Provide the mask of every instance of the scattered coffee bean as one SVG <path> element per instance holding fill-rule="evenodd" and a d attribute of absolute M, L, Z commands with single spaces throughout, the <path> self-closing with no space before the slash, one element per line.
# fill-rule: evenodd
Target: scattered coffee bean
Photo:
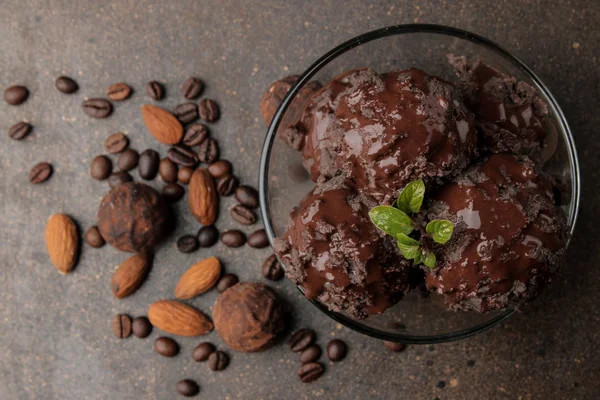
<path fill-rule="evenodd" d="M 113 317 L 112 326 L 113 332 L 115 336 L 120 339 L 127 338 L 132 334 L 131 325 L 131 317 L 125 314 L 118 314 Z"/>
<path fill-rule="evenodd" d="M 257 190 L 251 187 L 246 185 L 242 185 L 237 188 L 235 192 L 235 198 L 243 205 L 250 208 L 257 208 L 259 205 L 259 196 Z"/>
<path fill-rule="evenodd" d="M 265 230 L 264 229 L 260 229 L 256 231 L 249 235 L 248 240 L 248 245 L 254 248 L 264 248 L 268 246 L 269 242 L 268 237 Z"/>
<path fill-rule="evenodd" d="M 155 178 L 158 172 L 159 165 L 160 161 L 160 157 L 156 150 L 148 149 L 143 152 L 140 155 L 138 163 L 138 168 L 140 177 L 146 180 L 151 180 Z"/>
<path fill-rule="evenodd" d="M 210 226 L 205 226 L 199 229 L 197 235 L 199 242 L 200 247 L 206 248 L 211 247 L 219 240 L 219 233 L 216 227 L 212 225 L 208 225 Z"/>
<path fill-rule="evenodd" d="M 112 134 L 105 140 L 104 145 L 106 151 L 110 154 L 117 154 L 121 152 L 127 148 L 129 144 L 129 140 L 128 140 L 127 136 L 120 132 Z"/>
<path fill-rule="evenodd" d="M 64 76 L 61 76 L 56 79 L 55 84 L 56 88 L 61 92 L 65 94 L 70 94 L 76 92 L 78 89 L 78 84 L 72 78 Z"/>
<path fill-rule="evenodd" d="M 103 247 L 106 243 L 104 239 L 101 235 L 97 226 L 92 226 L 85 232 L 84 237 L 85 240 L 88 245 L 94 248 L 98 248 Z"/>
<path fill-rule="evenodd" d="M 156 81 L 151 81 L 146 84 L 146 91 L 149 96 L 154 100 L 162 100 L 164 97 L 164 86 L 160 83 Z"/>
<path fill-rule="evenodd" d="M 229 247 L 235 248 L 240 247 L 244 245 L 246 241 L 246 237 L 244 233 L 238 230 L 229 230 L 221 233 L 221 242 L 225 245 Z"/>
<path fill-rule="evenodd" d="M 175 145 L 169 149 L 168 154 L 168 158 L 172 161 L 181 166 L 194 167 L 197 162 L 196 153 L 188 147 L 184 145 Z"/>
<path fill-rule="evenodd" d="M 296 83 L 299 77 L 298 75 L 291 75 L 274 82 L 268 87 L 261 100 L 261 112 L 265 126 L 269 126 L 275 113 L 283 99 L 292 86 Z"/>
<path fill-rule="evenodd" d="M 300 362 L 303 364 L 314 362 L 318 360 L 322 353 L 322 352 L 321 348 L 317 345 L 311 345 L 300 353 Z"/>
<path fill-rule="evenodd" d="M 182 95 L 187 99 L 195 99 L 201 94 L 203 90 L 203 86 L 202 82 L 198 79 L 194 77 L 189 77 L 184 83 L 182 89 Z"/>
<path fill-rule="evenodd" d="M 160 337 L 155 340 L 154 347 L 154 351 L 159 354 L 165 357 L 172 357 L 176 356 L 179 352 L 179 347 L 178 343 L 174 340 L 168 337 Z"/>
<path fill-rule="evenodd" d="M 270 280 L 275 281 L 281 280 L 284 276 L 285 273 L 283 268 L 275 255 L 273 254 L 266 259 L 263 264 L 261 271 L 264 277 Z"/>
<path fill-rule="evenodd" d="M 184 235 L 177 240 L 176 245 L 178 250 L 183 253 L 190 253 L 196 251 L 199 247 L 198 239 L 192 235 Z"/>
<path fill-rule="evenodd" d="M 99 180 L 105 180 L 111 175 L 112 171 L 112 161 L 108 157 L 103 155 L 99 155 L 94 158 L 91 163 L 90 170 L 90 174 L 94 179 Z"/>
<path fill-rule="evenodd" d="M 239 282 L 239 280 L 237 276 L 233 274 L 228 273 L 228 274 L 223 275 L 217 283 L 216 287 L 218 292 L 221 293 L 228 289 L 229 287 L 233 286 Z"/>
<path fill-rule="evenodd" d="M 32 184 L 39 184 L 44 182 L 50 178 L 53 172 L 53 168 L 52 165 L 46 162 L 40 162 L 33 167 L 30 171 L 29 175 L 29 179 Z"/>
<path fill-rule="evenodd" d="M 324 372 L 324 368 L 322 364 L 314 362 L 304 364 L 299 368 L 297 373 L 302 382 L 307 383 L 313 382 L 321 376 Z"/>
<path fill-rule="evenodd" d="M 182 143 L 190 147 L 196 146 L 200 144 L 208 135 L 208 128 L 203 124 L 199 123 L 195 123 L 190 125 L 186 128 L 182 139 Z"/>
<path fill-rule="evenodd" d="M 212 138 L 208 137 L 202 141 L 199 146 L 197 155 L 200 162 L 210 164 L 214 162 L 218 159 L 219 155 L 219 150 L 217 141 Z"/>
<path fill-rule="evenodd" d="M 32 129 L 31 125 L 25 122 L 20 122 L 10 127 L 8 131 L 9 137 L 13 139 L 14 140 L 20 140 L 26 137 L 30 133 Z"/>
<path fill-rule="evenodd" d="M 314 343 L 316 339 L 316 333 L 310 329 L 304 328 L 293 333 L 288 341 L 288 344 L 293 352 L 300 352 L 306 349 Z"/>
<path fill-rule="evenodd" d="M 184 103 L 175 107 L 173 113 L 178 120 L 183 124 L 187 124 L 193 122 L 198 119 L 198 107 L 193 103 Z"/>
<path fill-rule="evenodd" d="M 213 177 L 217 179 L 223 178 L 225 176 L 230 174 L 232 170 L 232 165 L 229 161 L 220 159 L 216 161 L 209 165 L 208 170 Z"/>
<path fill-rule="evenodd" d="M 130 148 L 128 148 L 120 154 L 117 163 L 118 166 L 121 171 L 129 171 L 137 167 L 139 159 L 139 155 L 138 152 Z"/>
<path fill-rule="evenodd" d="M 388 341 L 384 341 L 383 343 L 386 348 L 394 352 L 401 352 L 405 350 L 406 346 L 405 344 Z"/>
<path fill-rule="evenodd" d="M 176 183 L 168 183 L 162 190 L 162 194 L 168 204 L 172 204 L 178 201 L 183 197 L 185 193 L 185 189 L 180 185 Z"/>
<path fill-rule="evenodd" d="M 179 169 L 177 176 L 178 181 L 183 184 L 187 185 L 191 179 L 191 177 L 194 171 L 194 169 L 190 167 L 183 167 Z"/>
<path fill-rule="evenodd" d="M 195 396 L 199 393 L 200 389 L 199 385 L 194 381 L 190 379 L 185 379 L 178 382 L 176 386 L 176 389 L 178 393 L 185 397 L 191 397 Z"/>
<path fill-rule="evenodd" d="M 204 342 L 195 347 L 192 354 L 194 360 L 197 362 L 203 362 L 208 360 L 209 356 L 217 350 L 214 345 L 208 342 Z"/>
<path fill-rule="evenodd" d="M 160 161 L 159 168 L 159 174 L 164 182 L 169 183 L 175 183 L 177 180 L 178 170 L 178 166 L 172 161 L 168 158 L 164 158 Z"/>
<path fill-rule="evenodd" d="M 234 219 L 238 222 L 244 225 L 251 225 L 255 223 L 257 218 L 253 211 L 243 205 L 237 204 L 231 210 L 231 214 Z"/>
<path fill-rule="evenodd" d="M 10 87 L 9 87 L 4 90 L 4 98 L 7 103 L 11 105 L 19 105 L 25 102 L 29 96 L 29 92 L 27 88 L 23 86 L 19 85 L 15 85 Z"/>
<path fill-rule="evenodd" d="M 153 329 L 153 327 L 148 318 L 144 316 L 139 316 L 141 317 L 136 317 L 133 321 L 132 326 L 132 330 L 134 335 L 139 338 L 144 338 L 148 337 L 151 333 Z"/>
<path fill-rule="evenodd" d="M 229 362 L 229 356 L 225 353 L 221 351 L 216 351 L 209 355 L 208 362 L 209 368 L 214 371 L 222 371 L 228 366 Z"/>
<path fill-rule="evenodd" d="M 133 177 L 127 172 L 123 171 L 119 171 L 112 174 L 108 177 L 108 181 L 110 188 L 114 188 L 118 186 L 123 183 L 133 181 Z"/>
<path fill-rule="evenodd" d="M 347 345 L 342 340 L 338 339 L 332 339 L 327 346 L 327 355 L 330 360 L 334 362 L 337 362 L 342 360 L 346 357 L 347 353 Z"/>
<path fill-rule="evenodd" d="M 112 104 L 108 100 L 100 98 L 92 98 L 82 102 L 82 107 L 85 114 L 91 117 L 100 119 L 108 117 L 111 114 L 113 109 Z"/>
<path fill-rule="evenodd" d="M 198 112 L 201 119 L 210 122 L 214 122 L 218 120 L 220 115 L 219 107 L 215 101 L 210 99 L 203 99 L 198 106 Z"/>
<path fill-rule="evenodd" d="M 122 101 L 126 99 L 131 95 L 132 91 L 131 87 L 124 83 L 117 83 L 110 85 L 107 91 L 107 96 L 110 100 L 117 101 Z"/>
<path fill-rule="evenodd" d="M 218 193 L 222 196 L 229 196 L 233 195 L 239 184 L 239 180 L 234 175 L 229 175 L 220 179 L 217 184 L 217 189 Z"/>

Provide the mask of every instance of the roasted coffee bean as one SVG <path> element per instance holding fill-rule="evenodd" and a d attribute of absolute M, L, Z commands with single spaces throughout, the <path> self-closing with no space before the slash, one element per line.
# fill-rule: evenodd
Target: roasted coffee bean
<path fill-rule="evenodd" d="M 139 159 L 139 155 L 138 152 L 130 148 L 122 152 L 119 157 L 117 163 L 118 166 L 121 171 L 129 171 L 137 167 Z"/>
<path fill-rule="evenodd" d="M 191 179 L 192 176 L 194 172 L 194 169 L 190 167 L 183 167 L 179 169 L 177 176 L 178 181 L 183 184 L 187 185 Z"/>
<path fill-rule="evenodd" d="M 32 184 L 39 184 L 44 182 L 50 178 L 53 172 L 53 168 L 52 165 L 46 162 L 40 162 L 33 167 L 30 171 L 29 175 L 29 179 Z"/>
<path fill-rule="evenodd" d="M 332 339 L 327 346 L 327 355 L 330 360 L 334 362 L 340 361 L 346 357 L 347 352 L 347 348 L 346 343 L 339 339 Z"/>
<path fill-rule="evenodd" d="M 222 371 L 228 366 L 229 362 L 229 356 L 225 353 L 221 351 L 216 351 L 209 355 L 208 361 L 210 369 L 214 371 Z"/>
<path fill-rule="evenodd" d="M 385 348 L 394 352 L 401 352 L 405 350 L 406 346 L 405 344 L 388 341 L 383 341 L 383 344 Z"/>
<path fill-rule="evenodd" d="M 123 151 L 128 147 L 129 143 L 127 136 L 120 132 L 112 134 L 105 140 L 104 145 L 106 151 L 110 154 L 117 154 Z"/>
<path fill-rule="evenodd" d="M 164 91 L 164 86 L 160 83 L 156 81 L 151 81 L 146 84 L 146 91 L 149 96 L 154 100 L 162 100 L 164 97 L 165 89 Z"/>
<path fill-rule="evenodd" d="M 174 340 L 168 337 L 160 337 L 155 340 L 154 347 L 154 351 L 159 354 L 165 357 L 172 357 L 176 356 L 179 352 L 179 347 L 178 343 Z"/>
<path fill-rule="evenodd" d="M 315 332 L 310 329 L 304 328 L 293 333 L 288 341 L 288 344 L 293 352 L 299 352 L 304 350 L 310 346 L 315 343 L 316 337 Z"/>
<path fill-rule="evenodd" d="M 239 180 L 234 175 L 228 175 L 218 181 L 217 185 L 217 189 L 218 193 L 222 196 L 229 196 L 233 195 L 239 184 Z"/>
<path fill-rule="evenodd" d="M 139 316 L 141 317 L 136 317 L 133 321 L 132 326 L 132 330 L 134 335 L 139 338 L 144 338 L 148 337 L 151 333 L 153 329 L 153 327 L 148 318 L 144 316 Z"/>
<path fill-rule="evenodd" d="M 197 98 L 201 94 L 203 90 L 203 86 L 202 82 L 198 79 L 194 77 L 189 77 L 184 83 L 181 91 L 183 96 L 187 99 L 192 99 Z"/>
<path fill-rule="evenodd" d="M 25 122 L 20 122 L 10 127 L 8 131 L 9 137 L 15 140 L 20 140 L 26 137 L 30 133 L 32 129 L 31 125 Z"/>
<path fill-rule="evenodd" d="M 255 189 L 251 187 L 246 185 L 242 185 L 237 188 L 235 192 L 235 198 L 243 205 L 250 208 L 257 208 L 259 205 L 259 197 L 258 193 Z"/>
<path fill-rule="evenodd" d="M 208 342 L 204 342 L 195 347 L 192 354 L 194 360 L 197 362 L 202 362 L 208 360 L 209 356 L 217 350 L 214 345 Z"/>
<path fill-rule="evenodd" d="M 203 124 L 199 123 L 195 123 L 186 127 L 182 140 L 182 143 L 190 147 L 196 146 L 200 144 L 208 135 L 208 128 Z"/>
<path fill-rule="evenodd" d="M 261 271 L 264 277 L 270 280 L 275 281 L 282 279 L 285 273 L 283 268 L 275 255 L 273 254 L 267 258 L 264 262 L 262 266 Z"/>
<path fill-rule="evenodd" d="M 100 119 L 108 117 L 111 114 L 113 109 L 112 104 L 108 100 L 100 98 L 92 98 L 82 102 L 82 107 L 85 114 L 91 117 Z"/>
<path fill-rule="evenodd" d="M 198 112 L 201 119 L 210 122 L 214 122 L 218 120 L 220 115 L 219 107 L 215 101 L 210 99 L 203 99 L 198 106 Z"/>
<path fill-rule="evenodd" d="M 126 99 L 131 95 L 132 91 L 131 87 L 124 83 L 117 83 L 110 85 L 107 91 L 107 96 L 110 100 L 117 101 L 122 101 Z"/>
<path fill-rule="evenodd" d="M 97 226 L 92 226 L 85 232 L 84 237 L 85 240 L 88 245 L 94 248 L 98 248 L 103 247 L 106 243 L 104 239 L 101 235 Z"/>
<path fill-rule="evenodd" d="M 27 88 L 23 86 L 19 85 L 15 85 L 10 87 L 9 87 L 4 90 L 4 98 L 7 103 L 11 105 L 19 105 L 25 102 L 29 96 L 29 92 Z"/>
<path fill-rule="evenodd" d="M 181 200 L 185 193 L 185 189 L 180 185 L 176 183 L 168 183 L 162 190 L 162 195 L 168 204 L 171 204 Z"/>
<path fill-rule="evenodd" d="M 307 383 L 313 382 L 321 376 L 324 372 L 324 368 L 322 364 L 314 362 L 304 364 L 299 368 L 297 373 L 302 382 Z"/>
<path fill-rule="evenodd" d="M 321 355 L 323 353 L 322 352 L 321 348 L 317 345 L 311 345 L 300 353 L 300 358 L 299 358 L 301 363 L 304 364 L 317 361 Z"/>
<path fill-rule="evenodd" d="M 155 178 L 158 172 L 159 165 L 160 161 L 160 157 L 156 150 L 148 149 L 143 152 L 140 155 L 138 163 L 138 168 L 140 177 L 146 180 L 151 180 Z"/>
<path fill-rule="evenodd" d="M 64 76 L 61 76 L 56 79 L 55 83 L 56 89 L 65 94 L 70 94 L 76 92 L 78 89 L 78 84 L 72 78 Z"/>
<path fill-rule="evenodd" d="M 112 161 L 108 157 L 103 155 L 99 155 L 94 158 L 91 163 L 90 170 L 90 174 L 94 179 L 99 180 L 104 180 L 108 178 L 112 172 Z"/>
<path fill-rule="evenodd" d="M 176 389 L 179 394 L 185 397 L 191 397 L 195 396 L 199 393 L 200 389 L 199 385 L 194 381 L 190 379 L 185 379 L 178 382 L 176 386 Z"/>
<path fill-rule="evenodd" d="M 196 153 L 188 147 L 184 145 L 175 145 L 169 149 L 168 154 L 168 158 L 177 164 L 181 166 L 194 167 L 197 162 Z"/>
<path fill-rule="evenodd" d="M 209 165 L 208 170 L 209 172 L 214 178 L 219 179 L 225 176 L 230 174 L 232 170 L 232 165 L 229 161 L 225 160 L 218 160 Z"/>
<path fill-rule="evenodd" d="M 176 245 L 178 250 L 183 253 L 190 253 L 195 251 L 199 248 L 199 244 L 198 240 L 196 236 L 190 235 L 184 235 L 177 240 Z"/>
<path fill-rule="evenodd" d="M 208 137 L 201 142 L 199 146 L 197 155 L 200 162 L 210 164 L 214 162 L 218 159 L 219 155 L 219 150 L 217 141 L 215 139 Z"/>
<path fill-rule="evenodd" d="M 110 187 L 113 188 L 123 183 L 133 181 L 133 177 L 127 172 L 123 171 L 119 171 L 112 174 L 108 177 L 108 182 Z"/>
<path fill-rule="evenodd" d="M 113 332 L 115 336 L 120 339 L 126 338 L 130 336 L 132 332 L 131 327 L 131 317 L 125 314 L 118 314 L 113 317 L 112 326 Z"/>
<path fill-rule="evenodd" d="M 240 247 L 244 245 L 246 241 L 246 237 L 244 233 L 238 230 L 229 230 L 221 233 L 221 242 L 225 245 L 229 247 L 235 248 Z"/>
<path fill-rule="evenodd" d="M 251 225 L 255 223 L 257 218 L 253 211 L 246 207 L 239 204 L 234 206 L 231 210 L 231 214 L 234 219 L 238 222 L 244 225 Z"/>
<path fill-rule="evenodd" d="M 163 181 L 167 183 L 175 183 L 177 180 L 178 170 L 178 166 L 172 161 L 168 158 L 164 158 L 160 161 L 159 168 L 159 173 Z"/>
<path fill-rule="evenodd" d="M 261 112 L 265 126 L 269 126 L 275 113 L 283 99 L 292 86 L 296 83 L 299 78 L 298 75 L 291 75 L 274 82 L 268 87 L 261 100 Z"/>
<path fill-rule="evenodd" d="M 228 289 L 229 287 L 233 286 L 239 282 L 239 280 L 237 276 L 233 274 L 228 273 L 228 274 L 223 275 L 219 280 L 216 285 L 216 288 L 219 293 L 221 293 Z"/>
<path fill-rule="evenodd" d="M 199 229 L 197 235 L 199 242 L 200 247 L 206 248 L 211 247 L 219 240 L 219 233 L 216 227 L 212 225 L 208 226 L 205 226 Z"/>
<path fill-rule="evenodd" d="M 264 229 L 260 229 L 256 231 L 249 235 L 248 240 L 248 244 L 250 247 L 257 248 L 264 248 L 268 246 L 269 242 L 268 237 L 265 230 Z"/>
<path fill-rule="evenodd" d="M 184 103 L 175 107 L 173 113 L 178 120 L 183 124 L 187 124 L 193 122 L 198 119 L 198 107 L 193 103 Z"/>

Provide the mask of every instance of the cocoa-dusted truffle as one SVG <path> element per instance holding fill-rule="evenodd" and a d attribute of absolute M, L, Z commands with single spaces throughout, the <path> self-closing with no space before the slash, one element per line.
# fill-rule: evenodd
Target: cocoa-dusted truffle
<path fill-rule="evenodd" d="M 283 303 L 272 289 L 265 285 L 257 283 L 245 282 L 236 284 L 223 292 L 216 301 L 213 311 L 213 320 L 216 330 L 225 343 L 234 350 L 242 352 L 257 352 L 265 350 L 273 344 L 278 334 L 283 330 L 285 323 Z"/>
<path fill-rule="evenodd" d="M 123 251 L 133 252 L 151 249 L 157 244 L 167 231 L 169 214 L 168 207 L 159 193 L 151 187 L 141 183 L 128 182 L 119 185 L 113 189 L 105 196 L 100 205 L 97 216 L 98 222 L 98 228 L 103 238 L 111 245 Z"/>

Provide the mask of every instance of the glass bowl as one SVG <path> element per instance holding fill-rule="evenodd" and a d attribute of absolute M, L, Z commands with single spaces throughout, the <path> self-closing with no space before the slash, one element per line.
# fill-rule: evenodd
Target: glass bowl
<path fill-rule="evenodd" d="M 527 66 L 498 45 L 478 35 L 450 27 L 418 24 L 393 26 L 363 34 L 336 47 L 323 56 L 305 71 L 281 103 L 268 130 L 261 158 L 259 187 L 262 215 L 270 241 L 284 232 L 290 211 L 315 186 L 302 166 L 301 153 L 293 150 L 277 134 L 298 118 L 301 107 L 288 107 L 306 85 L 315 80 L 324 84 L 341 73 L 356 68 L 369 67 L 379 72 L 384 72 L 415 67 L 452 82 L 458 81 L 447 59 L 447 54 L 464 55 L 470 60 L 477 58 L 506 74 L 528 83 L 537 89 L 541 97 L 547 101 L 556 129 L 556 152 L 544 166 L 545 171 L 563 177 L 570 187 L 570 204 L 564 207 L 572 234 L 578 212 L 580 184 L 577 156 L 572 135 L 562 112 L 549 90 Z M 455 312 L 447 310 L 440 295 L 433 293 L 423 293 L 417 289 L 412 291 L 394 306 L 379 315 L 373 315 L 364 320 L 357 320 L 345 314 L 331 311 L 317 300 L 310 301 L 330 317 L 352 329 L 379 339 L 410 344 L 428 344 L 461 339 L 489 329 L 507 318 L 514 312 L 510 309 L 482 314 L 474 312 Z"/>

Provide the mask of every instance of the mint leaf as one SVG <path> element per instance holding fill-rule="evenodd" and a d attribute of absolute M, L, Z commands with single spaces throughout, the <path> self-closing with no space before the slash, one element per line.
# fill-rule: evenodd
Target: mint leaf
<path fill-rule="evenodd" d="M 408 184 L 402 191 L 399 197 L 396 202 L 396 207 L 402 211 L 406 213 L 416 213 L 420 211 L 423 202 L 425 191 L 425 183 L 421 180 L 417 180 Z"/>
<path fill-rule="evenodd" d="M 431 235 L 432 239 L 436 242 L 441 244 L 445 244 L 451 238 L 453 231 L 454 226 L 451 221 L 445 220 L 433 220 L 428 223 L 426 227 L 426 232 Z"/>
<path fill-rule="evenodd" d="M 420 264 L 422 263 L 424 258 L 423 252 L 422 250 L 418 252 L 416 256 L 413 260 L 413 262 L 415 266 Z"/>
<path fill-rule="evenodd" d="M 416 258 L 420 252 L 420 247 L 421 243 L 416 240 L 411 238 L 405 234 L 401 233 L 396 234 L 397 241 L 397 245 L 403 257 L 409 260 Z"/>
<path fill-rule="evenodd" d="M 397 234 L 401 233 L 406 235 L 412 232 L 413 228 L 413 223 L 410 217 L 403 212 L 391 206 L 377 206 L 369 211 L 369 216 L 372 222 L 380 229 L 386 233 L 394 236 Z"/>
<path fill-rule="evenodd" d="M 436 262 L 436 257 L 434 253 L 432 252 L 428 252 L 426 256 L 425 256 L 423 260 L 423 264 L 430 268 L 435 268 Z"/>

